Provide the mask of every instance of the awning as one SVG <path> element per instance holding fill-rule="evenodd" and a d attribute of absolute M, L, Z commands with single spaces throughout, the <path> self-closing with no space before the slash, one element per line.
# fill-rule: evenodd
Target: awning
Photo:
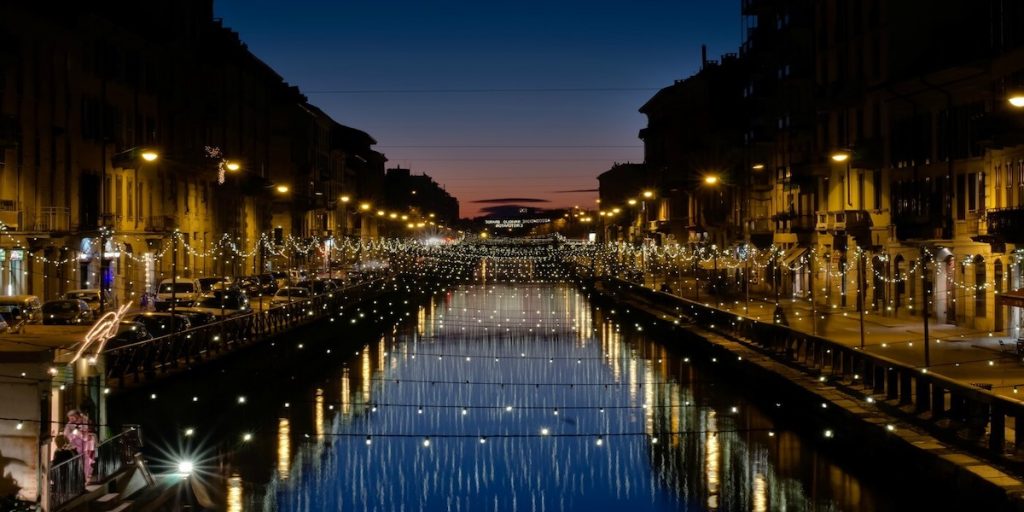
<path fill-rule="evenodd" d="M 1004 292 L 996 294 L 996 305 L 999 306 L 1024 307 L 1024 289 L 1019 289 L 1014 291 Z"/>
<path fill-rule="evenodd" d="M 807 252 L 807 247 L 794 247 L 787 250 L 783 255 L 781 261 L 781 265 L 789 267 L 792 267 L 794 262 L 797 260 Z"/>

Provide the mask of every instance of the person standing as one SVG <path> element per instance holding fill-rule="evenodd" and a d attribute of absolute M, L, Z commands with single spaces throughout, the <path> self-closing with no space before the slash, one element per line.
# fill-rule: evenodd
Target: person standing
<path fill-rule="evenodd" d="M 92 469 L 95 458 L 95 436 L 92 432 L 89 423 L 89 419 L 87 415 L 76 409 L 71 409 L 67 414 L 68 421 L 64 429 L 64 435 L 78 453 L 82 455 L 83 461 L 84 475 L 87 483 L 92 475 Z"/>

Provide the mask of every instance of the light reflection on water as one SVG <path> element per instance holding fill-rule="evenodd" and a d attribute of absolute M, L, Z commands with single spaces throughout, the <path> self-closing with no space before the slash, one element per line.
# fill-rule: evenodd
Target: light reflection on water
<path fill-rule="evenodd" d="M 282 417 L 279 429 L 278 465 L 262 499 L 264 509 L 288 511 L 351 510 L 642 510 L 875 510 L 892 506 L 795 435 L 782 431 L 770 438 L 771 421 L 750 404 L 715 383 L 711 371 L 688 364 L 657 342 L 593 313 L 589 301 L 574 288 L 533 285 L 458 288 L 416 312 L 415 323 L 361 349 L 341 375 L 337 399 L 316 388 L 311 414 L 316 431 L 316 441 L 305 440 Z M 279 457 L 291 455 L 290 469 Z M 324 413 L 324 403 L 340 405 Z"/>

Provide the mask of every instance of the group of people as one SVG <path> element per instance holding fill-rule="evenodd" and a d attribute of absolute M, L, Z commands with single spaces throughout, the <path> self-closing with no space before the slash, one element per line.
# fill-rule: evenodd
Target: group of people
<path fill-rule="evenodd" d="M 56 436 L 55 441 L 57 449 L 54 454 L 51 467 L 67 461 L 78 455 L 82 455 L 84 474 L 86 483 L 91 478 L 93 466 L 95 460 L 96 436 L 91 427 L 89 416 L 81 410 L 73 409 L 67 413 L 67 421 L 62 434 Z"/>

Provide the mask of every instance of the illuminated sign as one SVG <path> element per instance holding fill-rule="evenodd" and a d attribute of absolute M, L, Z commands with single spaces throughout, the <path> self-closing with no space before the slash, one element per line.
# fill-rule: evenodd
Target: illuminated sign
<path fill-rule="evenodd" d="M 551 223 L 551 220 L 547 218 L 538 218 L 536 219 L 489 219 L 484 221 L 486 225 L 500 229 L 508 228 L 507 229 L 521 228 L 530 225 Z"/>

